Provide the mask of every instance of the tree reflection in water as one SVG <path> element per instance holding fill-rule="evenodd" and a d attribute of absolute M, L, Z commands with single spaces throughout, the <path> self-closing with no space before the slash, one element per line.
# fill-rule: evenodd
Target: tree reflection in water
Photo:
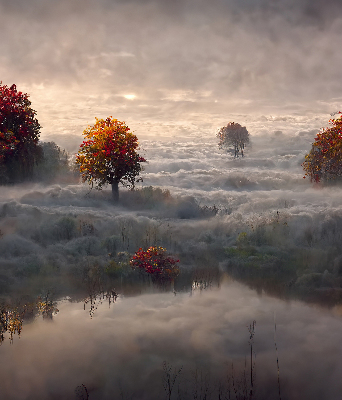
<path fill-rule="evenodd" d="M 23 318 L 22 314 L 17 308 L 11 309 L 1 308 L 0 317 L 0 344 L 5 340 L 4 333 L 7 332 L 9 333 L 10 342 L 13 343 L 13 336 L 16 332 L 19 337 L 22 329 Z"/>
<path fill-rule="evenodd" d="M 112 302 L 113 304 L 117 299 L 118 295 L 114 288 L 108 289 L 104 289 L 109 282 L 104 278 L 103 268 L 102 268 L 96 264 L 91 266 L 89 265 L 85 275 L 84 280 L 85 285 L 88 296 L 83 300 L 84 304 L 84 310 L 86 309 L 86 305 L 90 303 L 89 315 L 92 318 L 99 305 L 103 303 L 104 300 L 108 300 L 109 308 Z"/>
<path fill-rule="evenodd" d="M 89 312 L 91 318 L 93 317 L 95 312 L 100 304 L 102 304 L 104 300 L 107 300 L 110 308 L 111 303 L 114 303 L 117 299 L 118 295 L 115 291 L 115 290 L 104 292 L 105 291 L 96 292 L 92 292 L 84 301 L 84 311 L 86 308 L 86 304 L 90 303 L 90 307 Z"/>
<path fill-rule="evenodd" d="M 222 276 L 222 272 L 217 268 L 207 267 L 209 268 L 201 268 L 195 269 L 192 275 L 192 282 L 191 291 L 196 290 L 203 290 L 211 288 L 215 285 L 219 288 Z"/>
<path fill-rule="evenodd" d="M 16 334 L 20 337 L 24 320 L 28 320 L 42 315 L 43 319 L 52 319 L 54 315 L 60 311 L 56 308 L 57 302 L 50 299 L 50 293 L 48 292 L 44 297 L 39 296 L 33 301 L 22 304 L 19 302 L 16 304 L 10 304 L 4 303 L 0 304 L 0 345 L 4 342 L 6 333 L 9 335 L 10 343 L 13 343 L 14 335 Z"/>

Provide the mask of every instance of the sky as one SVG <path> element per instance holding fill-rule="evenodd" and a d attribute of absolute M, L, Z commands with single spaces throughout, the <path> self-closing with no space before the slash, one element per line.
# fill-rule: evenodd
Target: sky
<path fill-rule="evenodd" d="M 293 116 L 295 123 L 307 121 L 307 125 L 318 129 L 327 124 L 330 114 L 341 109 L 341 81 L 340 76 L 342 57 L 337 48 L 342 31 L 342 12 L 337 0 L 211 0 L 124 0 L 0 0 L 0 21 L 3 33 L 0 45 L 0 79 L 5 85 L 15 83 L 19 89 L 30 94 L 32 103 L 42 127 L 41 139 L 53 138 L 63 144 L 69 142 L 64 135 L 80 137 L 87 125 L 93 123 L 95 117 L 104 118 L 110 115 L 129 124 L 139 137 L 186 136 L 188 131 L 194 132 L 200 130 L 210 133 L 232 120 L 244 124 L 252 121 L 255 133 L 262 128 L 266 119 Z"/>

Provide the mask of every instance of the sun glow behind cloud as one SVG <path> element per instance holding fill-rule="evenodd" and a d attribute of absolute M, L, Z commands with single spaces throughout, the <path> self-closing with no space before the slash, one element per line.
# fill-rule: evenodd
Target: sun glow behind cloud
<path fill-rule="evenodd" d="M 102 118 L 111 115 L 132 125 L 155 124 L 149 131 L 158 130 L 158 136 L 168 136 L 169 132 L 160 132 L 160 124 L 194 124 L 194 131 L 204 128 L 211 132 L 234 119 L 246 125 L 248 117 L 263 130 L 259 116 L 305 117 L 303 129 L 320 128 L 328 115 L 341 109 L 340 53 L 335 51 L 335 44 L 342 32 L 342 20 L 335 0 L 327 0 L 328 6 L 336 11 L 334 15 L 321 6 L 319 0 L 312 0 L 309 7 L 306 0 L 289 1 L 291 8 L 279 1 L 275 7 L 273 0 L 256 0 L 247 7 L 243 2 L 214 0 L 208 5 L 205 1 L 189 0 L 170 2 L 166 0 L 124 1 L 89 0 L 80 6 L 81 0 L 63 0 L 45 3 L 40 0 L 32 0 L 29 8 L 23 0 L 12 2 L 0 1 L 0 22 L 9 39 L 0 43 L 0 78 L 4 84 L 17 84 L 18 89 L 28 92 L 42 128 L 42 137 L 65 134 L 78 134 L 97 117 Z M 275 126 L 275 130 L 292 131 L 287 119 L 283 126 Z M 127 32 L 127 20 L 130 28 Z"/>
<path fill-rule="evenodd" d="M 136 97 L 136 95 L 132 94 L 125 94 L 127 95 L 123 95 L 123 97 L 129 100 L 134 100 Z"/>

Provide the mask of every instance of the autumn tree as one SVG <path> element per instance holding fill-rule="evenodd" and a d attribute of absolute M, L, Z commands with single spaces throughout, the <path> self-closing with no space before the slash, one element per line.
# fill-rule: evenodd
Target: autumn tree
<path fill-rule="evenodd" d="M 317 135 L 310 151 L 305 157 L 305 160 L 302 166 L 305 172 L 305 176 L 308 176 L 312 182 L 328 181 L 342 176 L 342 114 L 339 118 L 330 120 L 330 127 L 322 129 Z"/>
<path fill-rule="evenodd" d="M 229 122 L 228 124 L 220 129 L 217 135 L 219 142 L 219 147 L 229 149 L 232 145 L 234 153 L 234 157 L 237 158 L 240 153 L 243 158 L 245 145 L 249 143 L 249 134 L 246 128 L 237 123 Z"/>
<path fill-rule="evenodd" d="M 118 201 L 119 195 L 119 191 L 118 187 L 119 183 L 129 187 L 134 187 L 137 177 L 142 169 L 141 163 L 147 161 L 137 153 L 138 146 L 138 142 L 137 138 L 124 123 L 110 117 L 104 120 L 96 118 L 96 122 L 93 126 L 89 126 L 83 133 L 85 139 L 81 145 L 78 153 L 76 156 L 76 163 L 79 167 L 83 182 L 87 182 L 93 187 L 100 189 L 106 184 L 110 184 L 112 188 L 113 200 Z"/>
<path fill-rule="evenodd" d="M 23 181 L 32 178 L 34 166 L 39 160 L 41 156 L 41 150 L 38 145 L 40 126 L 36 117 L 36 111 L 31 108 L 31 103 L 28 98 L 28 94 L 17 91 L 16 85 L 9 86 L 3 85 L 0 81 L 0 183 L 14 183 Z"/>

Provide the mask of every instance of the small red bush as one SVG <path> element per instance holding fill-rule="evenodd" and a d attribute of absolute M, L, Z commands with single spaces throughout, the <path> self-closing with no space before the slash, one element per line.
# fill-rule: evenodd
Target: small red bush
<path fill-rule="evenodd" d="M 180 261 L 166 255 L 166 249 L 159 247 L 155 246 L 151 246 L 145 251 L 141 248 L 137 251 L 130 261 L 131 268 L 138 268 L 152 275 L 154 278 L 162 280 L 173 280 L 179 273 L 179 266 L 176 264 Z"/>

